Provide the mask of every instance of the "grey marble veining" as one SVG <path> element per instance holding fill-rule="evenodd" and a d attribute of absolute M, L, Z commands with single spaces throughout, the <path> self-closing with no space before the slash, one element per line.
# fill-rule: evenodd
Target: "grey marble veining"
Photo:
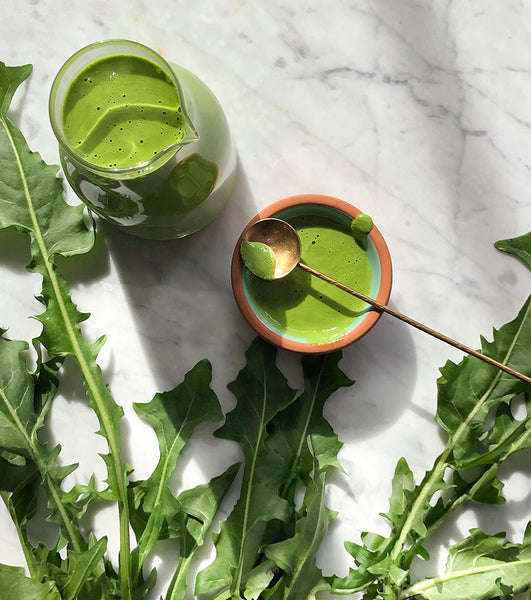
<path fill-rule="evenodd" d="M 116 399 L 126 410 L 126 450 L 139 478 L 149 473 L 157 459 L 155 439 L 134 414 L 131 403 L 148 401 L 155 392 L 173 387 L 200 358 L 209 358 L 214 365 L 213 384 L 226 412 L 235 404 L 226 387 L 244 363 L 243 353 L 254 337 L 233 302 L 229 275 L 230 259 L 237 236 L 257 210 L 280 198 L 301 193 L 321 193 L 340 197 L 372 215 L 389 244 L 394 266 L 392 306 L 476 348 L 480 337 L 513 318 L 531 290 L 529 272 L 517 261 L 493 249 L 494 241 L 526 233 L 531 222 L 531 4 L 520 2 L 377 0 L 220 2 L 73 0 L 67 4 L 52 0 L 6 0 L 0 25 L 0 60 L 10 65 L 33 63 L 31 80 L 16 95 L 11 116 L 47 162 L 58 164 L 58 153 L 47 115 L 48 94 L 55 72 L 74 51 L 96 40 L 118 37 L 141 41 L 195 73 L 215 92 L 226 112 L 238 152 L 240 167 L 233 198 L 211 226 L 188 238 L 163 244 L 137 240 L 102 224 L 95 255 L 66 270 L 76 304 L 92 314 L 85 327 L 91 337 L 109 336 L 99 359 Z M 319 557 L 325 573 L 345 574 L 351 564 L 342 542 L 358 539 L 362 530 L 381 531 L 386 527 L 377 513 L 387 511 L 391 478 L 398 458 L 404 455 L 418 478 L 430 467 L 444 443 L 433 418 L 436 407 L 436 380 L 446 359 L 460 361 L 460 352 L 384 316 L 370 334 L 344 351 L 341 367 L 357 384 L 339 392 L 327 403 L 326 414 L 344 444 L 340 457 L 346 473 L 330 485 L 328 505 L 339 513 Z M 67 367 L 62 394 L 51 413 L 51 429 L 63 446 L 64 461 L 81 463 L 70 483 L 96 472 L 102 478 L 104 464 L 93 456 L 105 446 L 93 433 L 98 426 L 86 406 L 75 370 Z M 0 233 L 1 325 L 15 338 L 30 339 L 38 334 L 38 322 L 25 318 L 41 310 L 33 296 L 39 292 L 39 279 L 22 271 L 28 257 L 24 244 L 11 232 Z M 474 525 L 520 538 L 529 516 L 529 464 L 518 457 L 504 469 L 508 505 L 467 509 L 449 528 L 450 539 L 434 539 L 432 549 L 435 563 L 445 561 L 443 549 Z M 234 447 L 218 439 L 214 449 L 199 438 L 183 475 L 191 483 L 202 481 L 238 457 Z M 14 532 L 0 507 L 0 561 L 24 565 Z M 109 534 L 115 552 L 114 514 L 110 511 L 97 519 L 97 532 Z M 280 352 L 280 362 L 295 381 L 299 378 L 293 356 Z"/>

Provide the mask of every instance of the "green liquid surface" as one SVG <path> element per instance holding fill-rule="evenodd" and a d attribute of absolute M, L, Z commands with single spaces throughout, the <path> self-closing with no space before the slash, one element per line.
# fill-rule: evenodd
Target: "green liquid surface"
<path fill-rule="evenodd" d="M 63 122 L 65 135 L 72 148 L 92 164 L 108 168 L 124 168 L 133 167 L 151 159 L 162 150 L 181 141 L 185 135 L 179 97 L 176 87 L 167 75 L 155 64 L 144 58 L 125 54 L 103 58 L 89 65 L 75 77 L 66 93 L 63 108 Z"/>
<path fill-rule="evenodd" d="M 346 292 L 300 269 L 296 268 L 291 274 L 281 280 L 267 281 L 250 274 L 249 285 L 250 293 L 259 313 L 265 321 L 284 334 L 294 338 L 317 344 L 324 343 L 343 337 L 355 320 L 366 307 L 365 303 Z M 369 294 L 371 285 L 371 269 L 368 255 L 364 246 L 355 239 L 349 227 L 320 216 L 311 215 L 289 218 L 289 222 L 297 231 L 301 239 L 302 253 L 301 260 L 321 272 L 365 294 Z"/>

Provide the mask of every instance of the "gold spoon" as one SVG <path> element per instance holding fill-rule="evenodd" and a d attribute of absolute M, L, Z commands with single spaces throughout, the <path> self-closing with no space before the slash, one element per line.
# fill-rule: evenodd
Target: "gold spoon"
<path fill-rule="evenodd" d="M 301 262 L 301 244 L 299 236 L 295 229 L 286 221 L 275 218 L 268 218 L 257 221 L 245 231 L 244 236 L 250 242 L 257 242 L 267 245 L 274 254 L 276 261 L 272 279 L 279 279 L 286 276 L 298 267 L 360 299 L 380 311 L 389 314 L 414 327 L 460 350 L 502 370 L 507 373 L 518 378 L 531 385 L 531 378 L 486 355 L 455 340 L 356 290 L 349 287 Z"/>

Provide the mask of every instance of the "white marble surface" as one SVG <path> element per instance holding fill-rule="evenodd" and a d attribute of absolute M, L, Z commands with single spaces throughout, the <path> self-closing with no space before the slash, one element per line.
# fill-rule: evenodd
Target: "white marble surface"
<path fill-rule="evenodd" d="M 239 154 L 240 168 L 234 196 L 220 217 L 205 230 L 185 240 L 162 243 L 145 242 L 102 226 L 96 254 L 65 268 L 78 306 L 92 315 L 85 328 L 91 337 L 109 336 L 100 360 L 117 401 L 124 406 L 128 458 L 141 478 L 149 473 L 157 458 L 155 440 L 132 413 L 131 403 L 148 401 L 154 393 L 174 386 L 199 358 L 208 357 L 214 365 L 213 385 L 226 412 L 235 402 L 226 388 L 243 364 L 243 353 L 254 336 L 236 308 L 230 288 L 229 263 L 235 240 L 250 217 L 272 201 L 297 193 L 323 193 L 340 197 L 372 215 L 387 240 L 394 263 L 392 306 L 476 348 L 480 337 L 513 318 L 530 291 L 530 275 L 519 262 L 494 250 L 494 241 L 526 233 L 531 222 L 531 4 L 523 2 L 372 0 L 209 1 L 4 0 L 0 28 L 0 59 L 9 65 L 34 64 L 31 80 L 16 97 L 11 116 L 47 162 L 58 163 L 58 153 L 46 113 L 50 83 L 61 64 L 77 49 L 99 39 L 122 37 L 143 42 L 195 73 L 213 89 L 226 111 Z M 441 450 L 444 442 L 434 421 L 438 370 L 448 358 L 460 360 L 460 352 L 385 316 L 370 334 L 344 352 L 341 368 L 358 383 L 330 399 L 325 413 L 344 444 L 340 457 L 347 475 L 330 487 L 329 505 L 340 512 L 318 559 L 326 573 L 346 574 L 350 561 L 342 541 L 358 539 L 361 530 L 386 531 L 378 512 L 387 510 L 391 477 L 398 458 L 404 455 L 419 478 Z M 102 477 L 104 464 L 93 456 L 104 448 L 74 369 L 70 368 L 51 416 L 51 433 L 62 444 L 64 460 L 81 462 L 74 478 L 85 479 L 94 469 Z M 520 455 L 505 468 L 507 505 L 467 508 L 432 545 L 435 563 L 442 559 L 440 547 L 459 539 L 468 528 L 477 525 L 492 533 L 502 530 L 519 540 L 530 514 L 529 460 Z M 39 279 L 22 271 L 28 256 L 24 242 L 4 231 L 0 235 L 1 326 L 9 328 L 10 337 L 30 339 L 38 333 L 38 323 L 26 317 L 41 310 L 32 295 L 39 291 Z M 238 455 L 236 449 L 220 441 L 208 447 L 206 437 L 195 444 L 182 478 L 194 483 L 218 472 Z M 24 564 L 4 511 L 0 515 L 0 561 Z M 96 517 L 97 532 L 114 534 L 113 513 Z M 280 353 L 280 363 L 295 383 L 299 378 L 290 354 Z"/>

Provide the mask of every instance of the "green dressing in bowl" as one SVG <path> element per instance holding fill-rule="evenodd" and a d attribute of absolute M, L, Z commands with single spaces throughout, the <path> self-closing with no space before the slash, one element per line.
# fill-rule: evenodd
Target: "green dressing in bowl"
<path fill-rule="evenodd" d="M 290 275 L 270 282 L 248 273 L 248 298 L 259 318 L 283 336 L 315 344 L 322 344 L 343 337 L 361 315 L 365 314 L 368 305 L 350 294 L 300 269 L 296 268 Z M 276 215 L 290 223 L 300 235 L 302 251 L 301 261 L 339 281 L 366 294 L 370 294 L 372 277 L 371 264 L 365 244 L 355 239 L 348 220 L 343 222 L 318 214 L 288 216 Z"/>

